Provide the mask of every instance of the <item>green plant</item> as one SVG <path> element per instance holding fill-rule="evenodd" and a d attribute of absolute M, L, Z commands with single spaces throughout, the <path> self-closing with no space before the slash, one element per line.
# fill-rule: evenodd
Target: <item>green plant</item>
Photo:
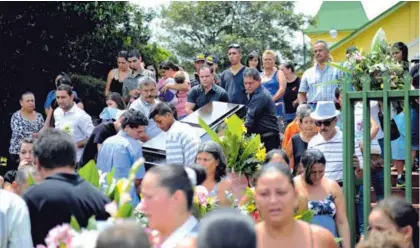
<path fill-rule="evenodd" d="M 224 132 L 224 136 L 220 137 L 199 117 L 199 125 L 206 131 L 213 141 L 219 143 L 222 147 L 224 152 L 227 157 L 227 166 L 229 170 L 240 175 L 244 174 L 247 178 L 251 178 L 258 169 L 260 165 L 265 159 L 266 151 L 264 146 L 260 139 L 260 135 L 248 135 L 243 120 L 236 115 L 233 115 L 225 120 L 226 126 Z"/>
<path fill-rule="evenodd" d="M 398 63 L 392 58 L 390 45 L 387 43 L 385 33 L 381 27 L 375 35 L 371 44 L 371 51 L 367 54 L 362 51 L 359 53 L 355 53 L 354 56 L 350 57 L 347 67 L 341 66 L 334 63 L 330 63 L 328 64 L 344 72 L 346 78 L 342 83 L 347 81 L 351 83 L 356 91 L 360 91 L 363 89 L 363 85 L 366 81 L 370 85 L 372 90 L 382 90 L 386 80 L 389 80 L 390 90 L 399 90 L 404 88 L 404 82 L 410 79 L 409 73 L 404 70 L 404 63 Z"/>

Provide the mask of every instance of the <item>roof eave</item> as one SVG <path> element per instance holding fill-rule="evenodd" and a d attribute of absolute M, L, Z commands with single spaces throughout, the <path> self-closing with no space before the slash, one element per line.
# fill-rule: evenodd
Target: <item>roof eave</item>
<path fill-rule="evenodd" d="M 332 46 L 331 45 L 330 51 L 333 51 L 338 48 L 345 43 L 367 29 L 371 26 L 382 20 L 409 2 L 405 1 L 401 1 L 399 2 L 382 13 L 381 14 L 362 26 L 354 31 L 354 32 L 350 34 L 346 37 Z"/>

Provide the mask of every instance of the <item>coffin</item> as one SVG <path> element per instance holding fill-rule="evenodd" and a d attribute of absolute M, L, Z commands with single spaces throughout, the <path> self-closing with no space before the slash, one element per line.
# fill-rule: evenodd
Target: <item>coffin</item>
<path fill-rule="evenodd" d="M 209 136 L 200 126 L 198 122 L 198 117 L 201 117 L 214 131 L 223 123 L 225 118 L 235 114 L 242 118 L 246 115 L 246 109 L 244 105 L 220 102 L 215 101 L 209 103 L 182 119 L 181 122 L 191 125 L 191 131 L 197 132 L 203 142 L 210 140 Z M 152 166 L 159 164 L 164 164 L 166 159 L 166 133 L 163 132 L 147 142 L 143 144 L 143 152 L 146 162 L 146 169 L 148 169 Z"/>

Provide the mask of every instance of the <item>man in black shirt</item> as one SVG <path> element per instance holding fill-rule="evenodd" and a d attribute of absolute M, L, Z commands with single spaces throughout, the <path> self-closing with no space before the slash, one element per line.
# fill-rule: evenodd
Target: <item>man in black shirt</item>
<path fill-rule="evenodd" d="M 275 103 L 273 102 L 271 94 L 266 88 L 261 85 L 261 78 L 257 69 L 253 68 L 246 68 L 244 72 L 244 86 L 248 95 L 247 111 L 245 125 L 249 134 L 254 133 L 261 135 L 261 140 L 265 145 L 267 152 L 273 149 L 278 149 L 280 145 L 279 128 L 277 124 L 276 109 Z"/>
<path fill-rule="evenodd" d="M 50 230 L 56 226 L 65 223 L 69 223 L 72 215 L 76 218 L 81 227 L 86 227 L 89 218 L 95 215 L 97 220 L 106 220 L 109 216 L 105 210 L 105 206 L 110 200 L 103 194 L 86 181 L 81 178 L 74 170 L 76 159 L 76 152 L 75 143 L 69 135 L 57 129 L 48 129 L 41 133 L 39 138 L 34 145 L 34 152 L 37 168 L 43 181 L 39 184 L 31 187 L 22 196 L 26 203 L 30 214 L 32 239 L 34 244 L 45 244 L 44 240 Z"/>
<path fill-rule="evenodd" d="M 121 121 L 124 115 L 125 110 L 120 112 L 118 112 L 114 122 L 105 122 L 100 124 L 96 126 L 89 137 L 82 154 L 81 158 L 77 164 L 77 168 L 80 168 L 87 164 L 92 159 L 96 161 L 98 152 L 103 142 L 108 138 L 117 134 L 121 127 Z"/>
<path fill-rule="evenodd" d="M 213 68 L 208 65 L 203 65 L 199 70 L 200 81 L 201 81 L 200 85 L 195 86 L 189 91 L 186 107 L 186 112 L 189 114 L 198 109 L 202 107 L 208 103 L 213 101 L 228 102 L 228 97 L 227 93 L 224 89 L 214 83 L 214 77 Z"/>

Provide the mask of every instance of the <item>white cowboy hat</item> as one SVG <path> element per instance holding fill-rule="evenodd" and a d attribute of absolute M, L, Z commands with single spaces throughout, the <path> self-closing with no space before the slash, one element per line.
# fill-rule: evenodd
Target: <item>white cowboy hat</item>
<path fill-rule="evenodd" d="M 315 111 L 310 114 L 311 118 L 312 118 L 315 120 L 325 120 L 330 119 L 339 115 L 340 113 L 340 111 L 336 110 L 335 105 L 333 101 L 318 101 L 316 107 Z"/>

